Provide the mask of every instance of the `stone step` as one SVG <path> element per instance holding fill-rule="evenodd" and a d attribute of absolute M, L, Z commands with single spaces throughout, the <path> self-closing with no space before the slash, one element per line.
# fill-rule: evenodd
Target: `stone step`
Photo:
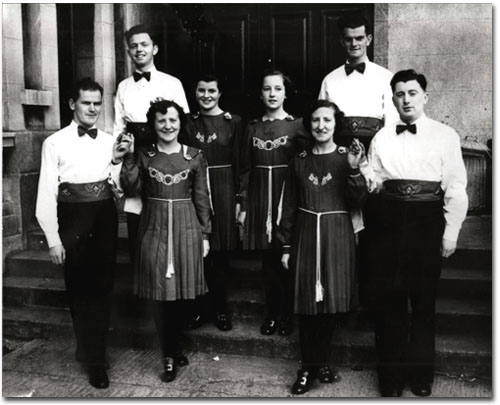
<path fill-rule="evenodd" d="M 491 301 L 438 298 L 436 305 L 437 321 L 437 330 L 441 332 L 452 333 L 487 334 L 491 335 L 492 315 Z M 68 303 L 63 279 L 57 279 L 26 277 L 15 277 L 9 276 L 3 278 L 3 300 L 4 306 L 67 307 Z M 261 320 L 265 311 L 265 303 L 262 291 L 251 289 L 228 289 L 228 311 L 233 319 L 246 320 Z M 144 303 L 132 294 L 132 281 L 122 278 L 115 284 L 114 295 L 114 305 L 115 311 L 120 311 L 120 319 L 127 321 L 133 321 L 136 316 L 142 316 L 146 311 Z M 357 329 L 366 329 L 371 328 L 373 323 L 370 314 L 357 312 L 345 318 L 345 325 Z M 204 308 L 210 307 L 207 299 L 203 300 Z"/>
<path fill-rule="evenodd" d="M 263 336 L 258 332 L 259 322 L 234 321 L 233 330 L 228 332 L 220 332 L 212 325 L 206 325 L 196 330 L 186 332 L 186 349 L 205 352 L 238 354 L 248 356 L 258 356 L 297 359 L 299 354 L 298 347 L 298 334 L 296 330 L 288 337 L 274 336 Z M 492 371 L 492 350 L 490 337 L 476 337 L 438 334 L 436 338 L 436 371 L 455 374 L 464 374 L 468 376 L 490 376 Z M 70 337 L 72 333 L 70 312 L 62 308 L 56 309 L 29 307 L 5 307 L 3 315 L 3 335 L 9 338 L 39 338 Z M 358 368 L 375 368 L 374 338 L 373 332 L 340 328 L 335 331 L 331 349 L 333 358 L 337 365 Z M 110 332 L 110 344 L 137 348 L 158 347 L 157 338 L 151 321 L 143 318 L 142 321 L 127 327 L 112 325 Z"/>

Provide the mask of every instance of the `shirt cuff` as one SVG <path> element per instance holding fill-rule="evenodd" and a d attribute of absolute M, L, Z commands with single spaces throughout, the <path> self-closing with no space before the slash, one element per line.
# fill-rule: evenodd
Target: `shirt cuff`
<path fill-rule="evenodd" d="M 282 254 L 290 254 L 291 248 L 291 246 L 289 245 L 283 245 L 282 250 Z"/>
<path fill-rule="evenodd" d="M 45 235 L 47 240 L 47 244 L 49 248 L 51 248 L 62 244 L 62 242 L 58 233 L 59 232 L 54 232 L 52 233 L 46 233 Z"/>
<path fill-rule="evenodd" d="M 360 168 L 353 169 L 349 167 L 348 174 L 348 175 L 352 177 L 356 177 L 360 175 L 361 174 L 360 169 Z"/>
<path fill-rule="evenodd" d="M 460 227 L 446 225 L 445 230 L 443 236 L 443 238 L 452 242 L 457 242 L 459 233 L 460 231 Z"/>

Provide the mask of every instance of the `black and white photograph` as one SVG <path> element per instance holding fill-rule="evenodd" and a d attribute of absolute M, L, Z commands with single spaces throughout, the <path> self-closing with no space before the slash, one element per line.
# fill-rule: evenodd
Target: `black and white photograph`
<path fill-rule="evenodd" d="M 486 3 L 12 3 L 2 3 L 2 379 L 2 398 L 73 399 L 378 399 L 492 399 L 494 315 L 493 258 L 493 141 L 494 3 Z"/>

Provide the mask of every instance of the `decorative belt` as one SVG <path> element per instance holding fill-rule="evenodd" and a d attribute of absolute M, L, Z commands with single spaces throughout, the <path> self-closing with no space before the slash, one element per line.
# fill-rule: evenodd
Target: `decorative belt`
<path fill-rule="evenodd" d="M 268 243 L 271 243 L 272 239 L 272 170 L 278 168 L 287 168 L 289 165 L 273 165 L 269 166 L 261 165 L 256 165 L 255 168 L 266 169 L 268 170 L 268 205 L 267 209 L 266 228 L 266 234 L 268 237 Z"/>
<path fill-rule="evenodd" d="M 364 117 L 350 116 L 342 118 L 341 133 L 343 135 L 349 135 L 359 137 L 370 137 L 374 136 L 376 132 L 382 128 L 384 122 L 382 119 L 371 117 Z"/>
<path fill-rule="evenodd" d="M 400 179 L 402 180 L 386 180 L 383 184 L 384 188 L 381 192 L 381 196 L 391 199 L 406 201 L 438 201 L 442 199 L 442 194 L 440 186 L 440 182 L 416 180 Z"/>
<path fill-rule="evenodd" d="M 341 210 L 335 211 L 316 212 L 305 209 L 306 208 L 299 207 L 299 210 L 311 214 L 316 215 L 316 285 L 315 290 L 316 302 L 323 301 L 323 297 L 324 289 L 321 283 L 321 244 L 320 223 L 322 215 L 343 214 L 348 214 L 348 211 Z"/>
<path fill-rule="evenodd" d="M 58 202 L 79 202 L 77 203 L 100 201 L 114 198 L 110 185 L 106 179 L 101 181 L 92 183 L 72 183 L 64 182 L 59 185 L 58 196 Z"/>
<path fill-rule="evenodd" d="M 149 197 L 146 199 L 155 201 L 168 202 L 168 226 L 167 249 L 167 267 L 166 278 L 171 278 L 174 273 L 173 246 L 173 202 L 184 202 L 193 201 L 189 198 L 177 199 L 166 199 Z"/>
<path fill-rule="evenodd" d="M 208 168 L 211 169 L 229 168 L 233 167 L 232 166 L 231 164 L 225 164 L 223 165 L 209 165 Z"/>

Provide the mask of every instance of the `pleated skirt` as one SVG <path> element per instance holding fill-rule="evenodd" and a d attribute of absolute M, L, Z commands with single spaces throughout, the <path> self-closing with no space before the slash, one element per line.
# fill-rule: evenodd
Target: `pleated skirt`
<path fill-rule="evenodd" d="M 147 200 L 144 206 L 139 227 L 135 268 L 134 287 L 134 293 L 143 298 L 155 300 L 171 301 L 181 299 L 192 299 L 205 293 L 207 289 L 203 273 L 203 239 L 201 229 L 192 201 L 173 202 L 173 220 L 171 225 L 173 246 L 173 259 L 174 273 L 170 279 L 166 277 L 168 262 L 168 238 L 169 226 L 168 203 L 164 201 Z"/>
<path fill-rule="evenodd" d="M 286 176 L 287 168 L 279 168 L 273 169 L 272 174 L 271 223 L 272 227 L 271 236 L 271 243 L 267 232 L 267 222 L 269 201 L 268 190 L 268 170 L 256 168 L 253 169 L 248 191 L 247 204 L 247 223 L 244 234 L 243 247 L 248 250 L 280 249 L 280 245 L 276 239 L 278 211 L 283 184 Z"/>
<path fill-rule="evenodd" d="M 351 218 L 349 214 L 342 214 L 324 215 L 321 219 L 320 235 L 321 257 L 320 265 L 321 281 L 324 290 L 323 301 L 316 302 L 316 239 L 317 229 L 316 216 L 311 214 L 299 211 L 294 239 L 292 244 L 291 261 L 294 274 L 295 293 L 294 310 L 296 314 L 309 315 L 328 313 L 348 312 L 351 308 L 351 303 L 356 289 L 355 258 L 355 244 Z"/>
<path fill-rule="evenodd" d="M 212 233 L 210 237 L 210 247 L 211 251 L 222 251 L 235 249 L 237 245 L 237 235 L 235 212 L 235 190 L 233 169 L 231 168 L 214 168 L 209 170 L 211 195 L 214 211 L 212 218 Z"/>

